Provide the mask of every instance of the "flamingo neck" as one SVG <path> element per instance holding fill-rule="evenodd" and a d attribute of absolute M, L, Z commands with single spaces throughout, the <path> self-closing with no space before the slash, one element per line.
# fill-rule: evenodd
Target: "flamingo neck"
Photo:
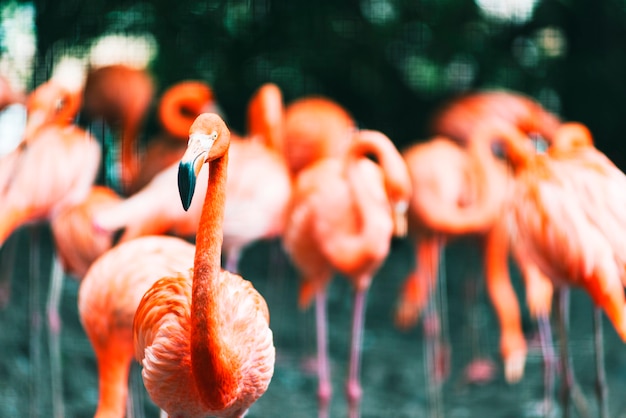
<path fill-rule="evenodd" d="M 389 240 L 391 233 L 391 213 L 372 201 L 371 185 L 363 181 L 359 163 L 367 153 L 373 153 L 383 167 L 383 176 L 386 176 L 384 161 L 389 161 L 383 146 L 377 141 L 372 141 L 368 138 L 362 138 L 353 144 L 347 156 L 346 165 L 346 176 L 354 201 L 354 205 L 358 222 L 358 229 L 354 235 L 344 237 L 343 244 L 344 248 L 336 253 L 343 256 L 334 262 L 337 268 L 345 274 L 353 276 L 356 281 L 356 289 L 363 289 L 367 287 L 371 278 L 371 272 L 377 268 L 389 251 Z"/>
<path fill-rule="evenodd" d="M 226 347 L 221 338 L 223 323 L 219 309 L 219 302 L 217 293 L 221 276 L 221 250 L 223 238 L 222 228 L 224 216 L 227 158 L 227 153 L 209 163 L 209 177 L 207 190 L 196 238 L 196 247 L 192 288 L 191 316 L 191 360 L 194 379 L 199 392 L 205 404 L 211 409 L 221 409 L 229 398 L 228 392 L 233 389 L 233 379 L 227 359 Z"/>

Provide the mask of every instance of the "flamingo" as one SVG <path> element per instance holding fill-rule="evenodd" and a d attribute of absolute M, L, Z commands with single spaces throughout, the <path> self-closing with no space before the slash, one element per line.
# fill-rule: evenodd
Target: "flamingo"
<path fill-rule="evenodd" d="M 27 102 L 28 117 L 23 139 L 17 147 L 0 159 L 0 192 L 3 204 L 0 210 L 0 247 L 18 228 L 31 223 L 49 221 L 60 211 L 85 199 L 95 179 L 100 162 L 101 151 L 98 142 L 85 131 L 71 123 L 80 106 L 80 89 L 75 85 L 75 81 L 67 78 L 67 71 L 55 71 L 51 79 L 37 87 L 29 96 Z M 60 323 L 58 308 L 62 277 L 57 268 L 57 258 L 53 256 L 53 269 L 47 303 L 47 312 L 53 397 L 53 416 L 63 416 L 63 402 L 61 390 L 60 353 L 59 339 Z M 36 257 L 39 250 L 38 235 L 34 233 L 31 241 L 31 250 Z M 31 332 L 33 350 L 37 351 L 38 341 L 36 334 Z M 30 313 L 36 318 L 40 315 L 37 309 Z M 33 283 L 38 279 L 32 276 Z"/>
<path fill-rule="evenodd" d="M 304 309 L 315 297 L 317 332 L 318 373 L 319 383 L 318 390 L 320 418 L 328 416 L 331 388 L 326 339 L 326 288 L 334 272 L 340 272 L 348 278 L 355 291 L 349 370 L 346 389 L 349 406 L 349 417 L 358 417 L 361 394 L 360 375 L 360 354 L 366 296 L 371 281 L 389 252 L 392 235 L 406 234 L 406 212 L 411 190 L 410 179 L 400 154 L 388 137 L 377 131 L 362 130 L 355 132 L 347 153 L 341 158 L 331 157 L 322 159 L 301 170 L 295 180 L 294 191 L 283 239 L 285 249 L 299 270 L 301 278 L 299 305 Z M 378 164 L 366 158 L 369 153 L 374 154 Z"/>
<path fill-rule="evenodd" d="M 15 92 L 7 78 L 0 76 L 0 158 L 15 149 L 21 141 L 23 137 L 26 121 L 26 109 L 24 104 L 25 99 L 21 93 Z M 10 297 L 10 286 L 13 269 L 16 250 L 17 245 L 9 240 L 0 251 L 0 298 L 0 307 L 3 308 L 8 304 Z"/>
<path fill-rule="evenodd" d="M 447 104 L 432 118 L 431 129 L 437 135 L 429 141 L 411 146 L 403 154 L 411 172 L 414 193 L 410 207 L 409 217 L 416 255 L 415 269 L 405 280 L 396 310 L 396 325 L 402 329 L 412 326 L 429 299 L 430 291 L 435 285 L 441 250 L 444 243 L 455 236 L 477 234 L 483 238 L 486 277 L 488 294 L 500 321 L 501 337 L 500 349 L 504 364 L 505 377 L 508 382 L 516 382 L 523 376 L 527 347 L 522 331 L 518 301 L 510 281 L 506 235 L 495 225 L 499 219 L 493 205 L 502 208 L 510 176 L 506 166 L 501 160 L 489 165 L 496 168 L 486 183 L 480 183 L 478 173 L 482 165 L 494 160 L 494 155 L 484 154 L 485 162 L 479 161 L 469 153 L 473 141 L 482 140 L 492 143 L 492 139 L 471 134 L 494 121 L 503 121 L 550 140 L 559 125 L 558 119 L 531 99 L 515 92 L 495 90 L 477 92 L 460 97 Z M 528 289 L 528 302 L 533 313 L 548 313 L 552 289 L 527 259 L 523 259 L 522 270 Z M 481 203 L 479 197 L 484 188 L 483 195 L 498 197 L 498 201 L 491 199 L 492 206 Z M 547 363 L 551 359 L 547 353 Z"/>
<path fill-rule="evenodd" d="M 177 237 L 153 236 L 145 236 L 116 246 L 105 252 L 93 262 L 80 284 L 78 296 L 78 310 L 81 323 L 94 351 L 97 363 L 99 392 L 97 408 L 94 417 L 99 418 L 121 418 L 125 416 L 128 393 L 128 380 L 131 364 L 134 358 L 133 335 L 133 318 L 142 297 L 159 278 L 187 271 L 193 262 L 195 246 Z"/>
<path fill-rule="evenodd" d="M 224 251 L 226 255 L 226 268 L 230 271 L 237 271 L 241 253 L 247 245 L 260 239 L 281 236 L 284 226 L 286 209 L 291 195 L 291 178 L 284 160 L 278 152 L 268 147 L 258 134 L 252 137 L 242 138 L 233 136 L 229 150 L 230 162 L 228 166 L 226 213 L 224 223 Z M 188 211 L 184 211 L 176 202 L 176 186 L 177 166 L 172 165 L 154 177 L 150 183 L 141 190 L 119 204 L 96 213 L 94 221 L 98 228 L 114 231 L 124 228 L 124 232 L 120 238 L 121 242 L 143 235 L 168 233 L 183 237 L 191 237 L 195 236 L 202 209 L 201 201 L 197 199 Z M 206 192 L 205 188 L 208 171 L 204 168 L 199 175 L 198 195 L 203 196 Z"/>
<path fill-rule="evenodd" d="M 432 134 L 445 136 L 462 143 L 466 143 L 469 139 L 468 134 L 476 129 L 476 125 L 491 119 L 503 120 L 516 126 L 525 132 L 538 134 L 549 141 L 560 124 L 559 119 L 530 97 L 518 92 L 502 89 L 493 89 L 470 92 L 455 98 L 439 108 L 431 119 L 429 129 Z"/>
<path fill-rule="evenodd" d="M 113 64 L 94 68 L 88 72 L 84 88 L 83 99 L 83 109 L 87 117 L 92 120 L 101 119 L 113 130 L 118 137 L 121 145 L 120 166 L 119 178 L 121 185 L 121 189 L 125 194 L 137 175 L 138 166 L 137 147 L 139 137 L 143 123 L 153 99 L 154 89 L 154 83 L 151 76 L 147 70 L 122 64 Z"/>
<path fill-rule="evenodd" d="M 86 197 L 95 179 L 100 162 L 100 145 L 91 135 L 71 123 L 79 108 L 80 98 L 79 94 L 66 88 L 59 80 L 51 79 L 32 92 L 28 99 L 28 119 L 23 140 L 18 147 L 0 160 L 0 186 L 3 204 L 0 210 L 0 246 L 16 228 L 30 222 L 48 220 L 63 207 L 78 203 Z"/>
<path fill-rule="evenodd" d="M 504 141 L 507 157 L 514 169 L 515 181 L 508 202 L 508 225 L 511 245 L 528 256 L 553 283 L 561 289 L 574 286 L 584 289 L 592 299 L 597 311 L 604 311 L 620 337 L 626 341 L 626 302 L 623 289 L 626 270 L 624 249 L 619 237 L 623 233 L 626 222 L 621 211 L 625 199 L 621 191 L 626 178 L 604 155 L 593 149 L 591 136 L 585 126 L 569 123 L 563 125 L 555 135 L 554 144 L 546 154 L 538 154 L 528 147 L 523 134 L 509 126 L 494 126 L 491 133 Z M 568 415 L 570 390 L 573 382 L 569 360 L 564 322 L 564 304 L 560 304 L 561 360 L 566 374 L 562 386 L 564 415 Z M 598 395 L 602 417 L 608 417 L 605 388 L 599 388 Z M 599 374 L 599 386 L 603 386 L 603 376 Z"/>
<path fill-rule="evenodd" d="M 189 145 L 179 165 L 179 180 L 180 196 L 185 210 L 191 205 L 198 174 L 205 163 L 209 163 L 208 186 L 196 239 L 196 247 L 193 269 L 159 279 L 143 297 L 136 311 L 133 328 L 135 357 L 143 366 L 142 374 L 145 386 L 152 400 L 171 417 L 241 417 L 268 388 L 273 374 L 275 357 L 272 332 L 269 326 L 269 313 L 266 302 L 250 283 L 237 275 L 220 269 L 223 226 L 226 201 L 226 181 L 230 132 L 223 120 L 217 114 L 201 114 L 190 127 Z"/>
<path fill-rule="evenodd" d="M 310 164 L 320 159 L 328 157 L 338 157 L 346 153 L 351 140 L 353 132 L 356 128 L 356 124 L 349 112 L 336 102 L 328 98 L 320 96 L 308 96 L 293 101 L 284 110 L 284 123 L 282 151 L 292 176 L 296 176 L 299 171 Z"/>
<path fill-rule="evenodd" d="M 105 186 L 95 185 L 91 189 L 87 197 L 81 202 L 75 205 L 62 208 L 53 217 L 50 223 L 55 250 L 59 257 L 63 271 L 81 281 L 91 264 L 102 254 L 112 247 L 114 243 L 114 235 L 105 231 L 93 229 L 93 217 L 98 208 L 105 208 L 115 204 L 123 199 L 112 189 Z"/>
<path fill-rule="evenodd" d="M 145 148 L 141 153 L 141 163 L 136 177 L 128 188 L 129 194 L 133 194 L 148 184 L 153 177 L 164 169 L 178 162 L 186 149 L 189 128 L 194 120 L 199 114 L 207 112 L 218 113 L 212 89 L 209 85 L 201 81 L 191 80 L 185 80 L 177 83 L 167 89 L 160 98 L 157 112 L 162 131 L 147 141 Z"/>

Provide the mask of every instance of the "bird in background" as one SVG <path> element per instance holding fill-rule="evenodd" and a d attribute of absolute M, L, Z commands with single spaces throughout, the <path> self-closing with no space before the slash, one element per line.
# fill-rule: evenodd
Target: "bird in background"
<path fill-rule="evenodd" d="M 597 312 L 604 311 L 621 339 L 626 341 L 626 302 L 623 288 L 625 268 L 622 247 L 614 236 L 626 224 L 620 209 L 623 198 L 620 188 L 624 178 L 614 166 L 596 150 L 591 149 L 592 140 L 588 130 L 580 124 L 566 123 L 555 133 L 554 148 L 549 147 L 546 154 L 537 153 L 529 145 L 523 133 L 508 126 L 494 126 L 491 134 L 504 142 L 507 157 L 514 169 L 515 181 L 507 200 L 507 219 L 511 245 L 526 254 L 553 283 L 562 295 L 563 289 L 573 286 L 581 288 L 591 297 Z M 564 376 L 561 383 L 562 405 L 565 414 L 569 414 L 569 397 L 574 384 L 567 345 L 565 298 L 559 297 L 559 324 L 561 359 Z M 603 390 L 598 393 L 602 417 L 608 416 L 608 408 Z M 576 393 L 571 393 L 578 405 L 583 403 L 576 400 Z"/>
<path fill-rule="evenodd" d="M 299 171 L 316 161 L 328 157 L 340 157 L 346 153 L 352 139 L 356 124 L 351 114 L 343 107 L 332 99 L 321 96 L 307 96 L 295 100 L 289 103 L 284 110 L 284 120 L 282 148 L 281 149 L 290 171 L 291 175 L 295 177 Z"/>
<path fill-rule="evenodd" d="M 349 147 L 344 156 L 323 158 L 302 169 L 297 175 L 283 240 L 285 250 L 299 271 L 300 278 L 299 305 L 305 309 L 314 298 L 316 307 L 316 324 L 317 336 L 319 417 L 328 417 L 332 389 L 331 385 L 327 343 L 326 297 L 327 287 L 336 272 L 346 276 L 355 290 L 349 368 L 346 389 L 350 418 L 358 417 L 362 390 L 360 380 L 360 355 L 367 290 L 374 276 L 389 253 L 392 235 L 401 236 L 406 233 L 406 212 L 411 192 L 410 178 L 401 156 L 389 138 L 377 131 L 362 130 L 353 132 Z M 371 154 L 377 162 L 368 159 Z"/>
<path fill-rule="evenodd" d="M 202 113 L 220 113 L 211 88 L 207 83 L 196 80 L 183 80 L 166 89 L 160 97 L 157 112 L 158 123 L 160 127 L 159 132 L 151 136 L 141 144 L 139 169 L 129 188 L 127 193 L 131 195 L 145 187 L 154 176 L 171 165 L 178 163 L 186 148 L 189 128 L 197 116 Z"/>
<path fill-rule="evenodd" d="M 138 144 L 144 123 L 153 100 L 154 90 L 154 82 L 148 70 L 123 64 L 112 64 L 99 67 L 90 68 L 87 74 L 84 88 L 82 110 L 87 119 L 91 121 L 102 120 L 112 131 L 116 138 L 111 145 L 104 139 L 106 159 L 105 169 L 105 183 L 123 194 L 128 194 L 129 188 L 135 180 L 138 170 Z M 112 152 L 113 156 L 108 155 Z"/>
<path fill-rule="evenodd" d="M 233 135 L 229 149 L 229 158 L 227 186 L 226 209 L 224 224 L 224 244 L 225 263 L 229 271 L 237 271 L 241 253 L 246 246 L 257 240 L 280 236 L 283 229 L 286 210 L 291 194 L 291 178 L 281 155 L 266 145 L 259 135 L 242 138 Z M 185 212 L 177 202 L 176 178 L 178 169 L 176 165 L 172 165 L 154 177 L 146 187 L 117 205 L 97 212 L 94 220 L 96 227 L 108 231 L 125 229 L 119 241 L 123 242 L 147 234 L 171 234 L 192 239 L 196 232 L 202 210 L 202 200 L 197 198 Z M 199 184 L 196 192 L 201 198 L 206 192 L 208 169 L 202 169 L 199 173 Z M 281 102 L 283 98 L 273 96 L 274 102 Z"/>
<path fill-rule="evenodd" d="M 93 262 L 80 284 L 78 295 L 78 309 L 80 321 L 95 353 L 98 371 L 98 401 L 95 418 L 121 418 L 125 416 L 129 393 L 128 382 L 131 363 L 134 358 L 133 333 L 133 321 L 135 313 L 143 296 L 159 278 L 187 271 L 193 262 L 195 249 L 194 245 L 176 237 L 156 236 L 145 236 L 123 243 L 108 250 Z"/>
<path fill-rule="evenodd" d="M 446 241 L 455 237 L 467 235 L 478 235 L 482 242 L 488 294 L 500 322 L 501 338 L 500 346 L 506 380 L 515 383 L 523 376 L 527 347 L 522 330 L 518 301 L 510 279 L 506 238 L 495 225 L 501 217 L 506 192 L 512 180 L 506 164 L 494 154 L 498 143 L 491 138 L 473 134 L 492 122 L 506 123 L 550 140 L 559 125 L 558 118 L 524 95 L 508 91 L 495 90 L 478 92 L 462 96 L 446 104 L 433 116 L 430 130 L 438 134 L 430 140 L 410 146 L 403 154 L 412 176 L 413 194 L 409 211 L 409 222 L 415 248 L 415 268 L 403 283 L 396 310 L 395 324 L 403 330 L 414 325 L 431 298 L 431 290 L 436 286 L 442 248 Z M 523 268 L 528 287 L 533 287 L 528 293 L 532 307 L 538 312 L 549 308 L 534 308 L 551 300 L 551 289 L 526 259 Z M 486 141 L 493 152 L 473 143 L 477 141 Z M 486 165 L 493 168 L 492 173 L 485 178 Z M 482 149 L 482 153 L 471 152 L 472 147 Z"/>
<path fill-rule="evenodd" d="M 193 268 L 158 280 L 143 297 L 136 312 L 133 327 L 135 357 L 143 366 L 142 374 L 145 386 L 152 400 L 171 417 L 243 417 L 247 411 L 266 391 L 273 375 L 275 356 L 272 332 L 269 326 L 269 313 L 266 302 L 250 283 L 237 275 L 221 269 L 222 229 L 225 213 L 227 186 L 226 182 L 230 132 L 223 120 L 217 114 L 201 114 L 191 126 L 188 148 L 180 162 L 178 183 L 183 207 L 188 209 L 192 201 L 198 175 L 206 162 L 209 166 L 208 184 L 196 238 L 196 248 Z"/>
<path fill-rule="evenodd" d="M 80 71 L 70 60 L 62 60 L 57 63 L 49 80 L 39 85 L 27 98 L 27 121 L 22 140 L 17 147 L 0 159 L 0 194 L 3 204 L 0 208 L 0 245 L 3 251 L 3 263 L 7 261 L 4 255 L 6 241 L 17 229 L 33 223 L 49 222 L 62 209 L 77 204 L 85 198 L 95 180 L 100 162 L 101 151 L 99 143 L 89 134 L 72 123 L 80 107 L 81 82 Z M 52 269 L 47 302 L 47 324 L 49 343 L 51 387 L 53 416 L 60 417 L 64 415 L 61 372 L 59 335 L 61 323 L 58 309 L 63 275 L 55 254 L 52 259 Z M 40 317 L 38 294 L 32 289 L 29 294 L 31 302 L 30 316 L 35 319 L 30 330 L 30 344 L 34 352 L 39 352 L 39 327 L 35 323 Z M 30 276 L 31 283 L 37 283 L 39 274 L 37 263 L 41 246 L 38 232 L 31 229 L 30 238 L 31 257 L 35 266 Z M 42 376 L 36 375 L 35 379 L 40 380 Z"/>
<path fill-rule="evenodd" d="M 28 117 L 23 140 L 17 148 L 0 159 L 0 188 L 3 204 L 0 210 L 0 246 L 19 227 L 30 222 L 49 220 L 54 213 L 66 206 L 76 204 L 85 198 L 94 182 L 100 162 L 101 151 L 98 142 L 88 133 L 72 123 L 80 107 L 80 90 L 69 87 L 60 75 L 40 85 L 29 95 L 27 103 Z"/>
<path fill-rule="evenodd" d="M 50 223 L 55 250 L 59 258 L 64 271 L 79 281 L 84 277 L 88 269 L 95 260 L 114 245 L 115 238 L 113 233 L 106 231 L 98 230 L 93 228 L 93 215 L 99 209 L 114 205 L 123 199 L 114 190 L 106 186 L 94 185 L 85 199 L 78 204 L 64 207 L 54 214 Z"/>

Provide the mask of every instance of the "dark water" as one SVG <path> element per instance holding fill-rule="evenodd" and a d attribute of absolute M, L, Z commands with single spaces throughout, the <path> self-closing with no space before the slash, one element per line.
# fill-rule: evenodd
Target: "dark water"
<path fill-rule="evenodd" d="M 525 377 L 516 385 L 505 384 L 498 352 L 499 332 L 494 314 L 485 296 L 476 242 L 468 240 L 453 243 L 446 252 L 443 323 L 444 336 L 450 341 L 450 374 L 439 390 L 431 384 L 425 367 L 427 360 L 421 324 L 407 333 L 394 329 L 392 317 L 396 295 L 403 279 L 412 265 L 412 251 L 407 241 L 394 242 L 392 253 L 374 281 L 369 295 L 363 347 L 362 377 L 363 389 L 362 417 L 502 417 L 513 418 L 540 417 L 538 406 L 543 396 L 543 372 L 542 357 L 537 345 L 531 343 Z M 45 308 L 49 270 L 49 237 L 46 228 L 37 228 L 41 249 L 39 262 L 31 252 L 31 229 L 20 230 L 11 240 L 18 240 L 18 252 L 11 280 L 12 295 L 8 305 L 0 314 L 0 417 L 52 417 L 51 386 Z M 312 310 L 299 312 L 296 305 L 297 283 L 295 272 L 282 253 L 277 241 L 253 245 L 243 256 L 241 274 L 252 281 L 268 302 L 277 351 L 277 363 L 270 389 L 250 410 L 248 417 L 316 417 L 315 326 Z M 61 317 L 62 390 L 66 417 L 93 417 L 97 399 L 96 366 L 91 348 L 78 320 L 77 309 L 78 282 L 68 278 L 63 286 Z M 346 374 L 352 300 L 350 287 L 339 277 L 331 284 L 328 307 L 330 351 L 334 394 L 330 411 L 333 417 L 346 417 L 344 382 Z M 594 372 L 592 334 L 592 305 L 580 290 L 571 293 L 571 350 L 576 374 L 594 417 L 597 413 L 594 395 Z M 626 348 L 605 319 L 604 324 L 611 417 L 626 417 Z M 465 367 L 476 357 L 491 359 L 497 368 L 493 379 L 481 385 L 468 383 L 464 378 Z M 138 366 L 134 366 L 131 378 L 139 411 L 147 417 L 157 417 L 158 413 L 143 389 Z M 530 341 L 536 341 L 536 326 L 523 310 L 524 328 Z M 517 276 L 514 278 L 523 307 L 524 295 Z"/>

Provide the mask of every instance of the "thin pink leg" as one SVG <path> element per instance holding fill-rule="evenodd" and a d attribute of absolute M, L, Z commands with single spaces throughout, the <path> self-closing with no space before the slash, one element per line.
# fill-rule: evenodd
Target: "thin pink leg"
<path fill-rule="evenodd" d="M 330 368 L 328 360 L 327 330 L 326 307 L 326 292 L 323 288 L 317 291 L 315 304 L 316 306 L 316 321 L 317 343 L 318 369 L 318 395 L 319 405 L 318 414 L 319 418 L 328 418 L 330 401 L 332 396 L 332 387 L 330 379 Z"/>
<path fill-rule="evenodd" d="M 362 337 L 364 325 L 364 317 L 367 293 L 367 289 L 360 289 L 355 292 L 353 314 L 352 331 L 348 378 L 346 388 L 346 392 L 349 409 L 349 418 L 356 418 L 360 417 L 360 413 L 359 409 L 362 396 L 362 388 L 360 382 L 360 361 L 362 341 Z"/>

